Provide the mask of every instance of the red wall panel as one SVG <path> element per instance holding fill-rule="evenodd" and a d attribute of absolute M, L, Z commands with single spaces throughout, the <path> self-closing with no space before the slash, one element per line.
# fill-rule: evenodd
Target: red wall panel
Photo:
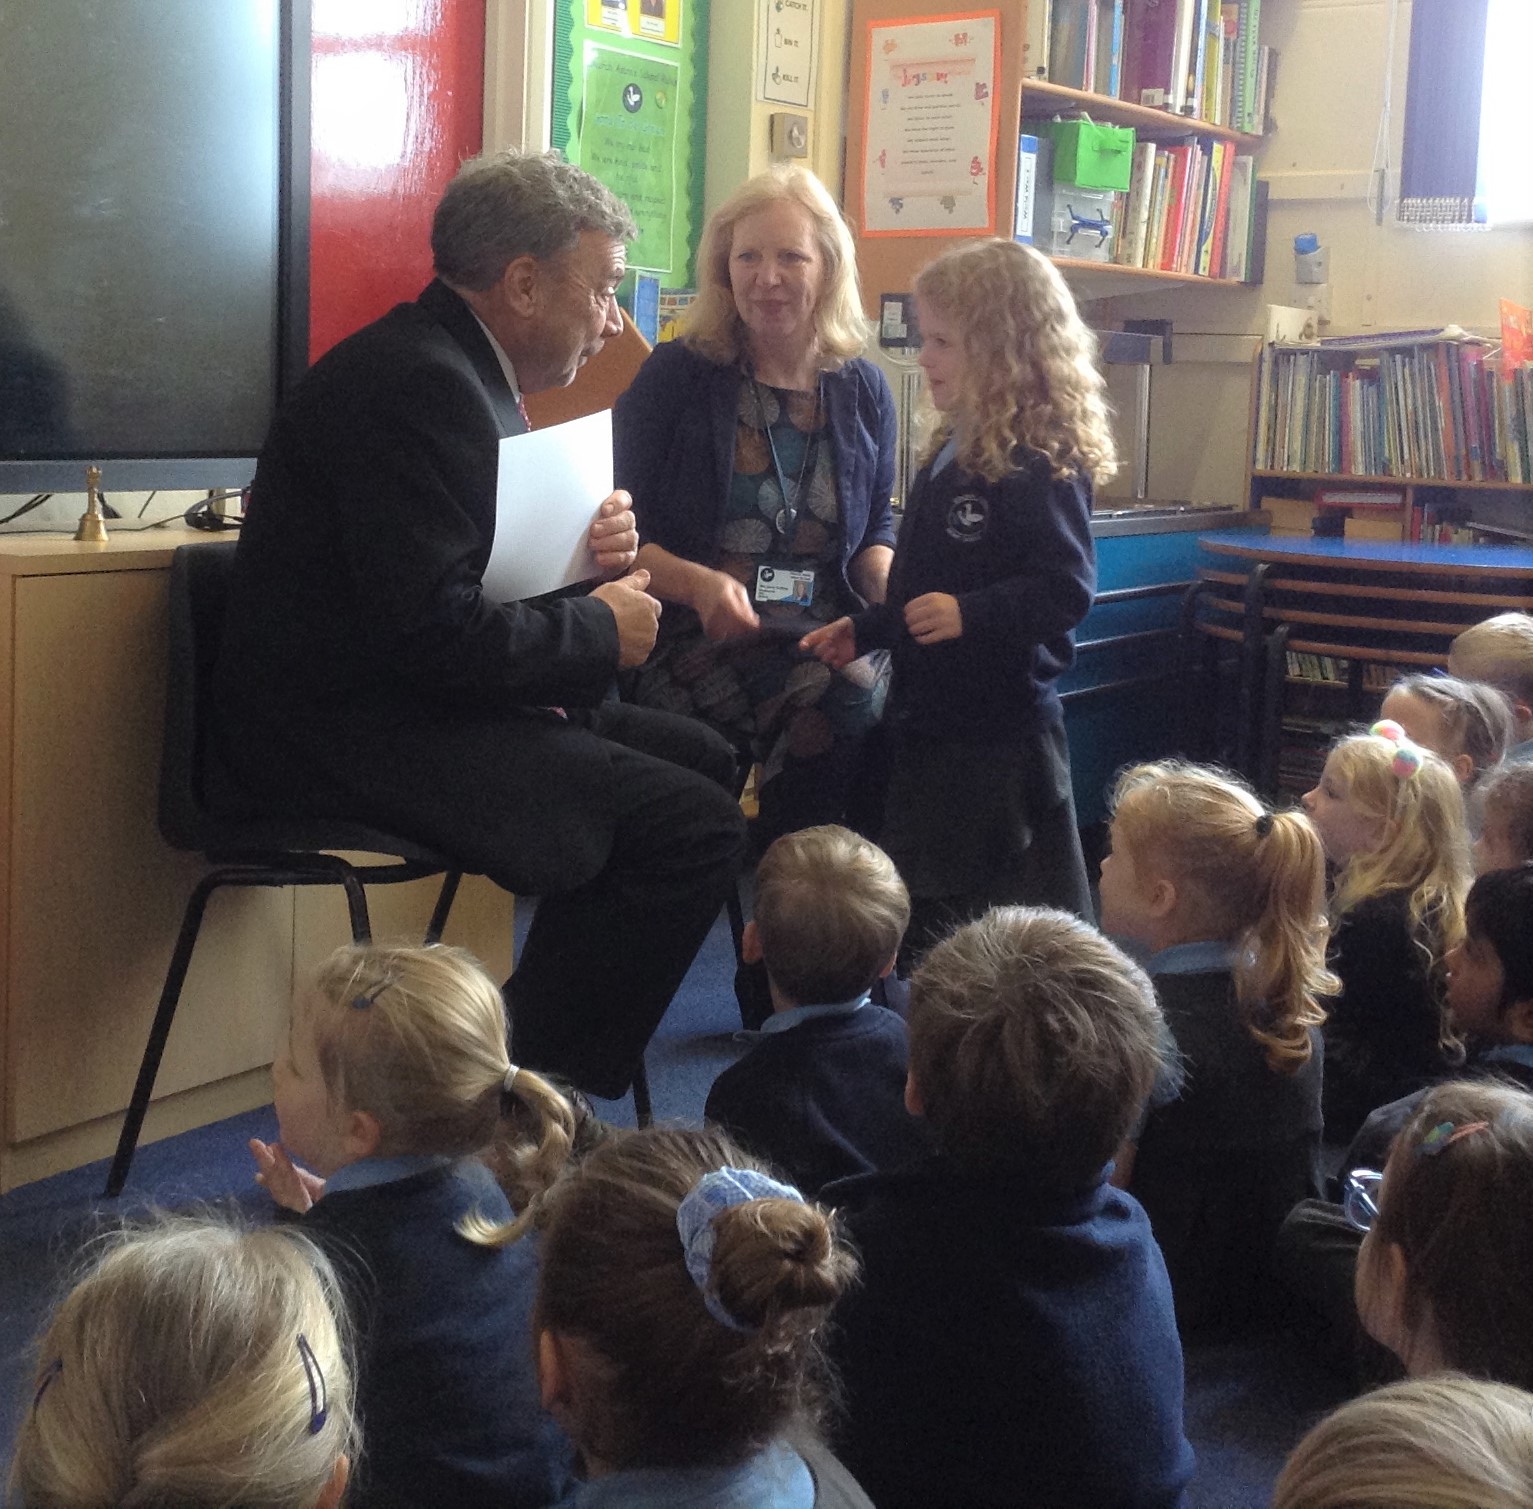
<path fill-rule="evenodd" d="M 313 0 L 310 321 L 310 360 L 399 301 L 413 298 L 431 277 L 429 226 L 435 203 L 460 161 L 481 149 L 485 29 L 484 0 Z"/>

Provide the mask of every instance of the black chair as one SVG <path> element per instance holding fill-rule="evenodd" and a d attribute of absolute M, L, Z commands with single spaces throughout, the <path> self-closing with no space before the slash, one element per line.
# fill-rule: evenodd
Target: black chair
<path fill-rule="evenodd" d="M 365 887 L 442 875 L 442 885 L 424 937 L 427 944 L 439 941 L 462 875 L 450 860 L 417 844 L 357 823 L 319 818 L 227 818 L 208 809 L 210 773 L 203 726 L 208 679 L 217 651 L 235 545 L 232 541 L 178 547 L 173 557 L 170 579 L 168 675 L 157 818 L 162 835 L 174 849 L 203 853 L 213 867 L 194 888 L 185 912 L 106 1185 L 106 1196 L 118 1196 L 126 1181 L 208 900 L 221 887 L 341 886 L 345 892 L 354 942 L 367 943 L 371 936 Z M 355 865 L 330 850 L 396 856 L 395 862 Z"/>

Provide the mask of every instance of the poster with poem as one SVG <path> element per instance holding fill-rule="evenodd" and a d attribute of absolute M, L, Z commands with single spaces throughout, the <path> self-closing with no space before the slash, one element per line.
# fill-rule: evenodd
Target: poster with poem
<path fill-rule="evenodd" d="M 989 235 L 995 233 L 994 165 L 998 124 L 994 96 L 999 60 L 998 12 L 990 11 L 870 24 L 863 171 L 863 235 Z"/>
<path fill-rule="evenodd" d="M 579 142 L 579 164 L 627 203 L 639 231 L 628 251 L 628 265 L 633 268 L 664 271 L 670 265 L 673 217 L 675 212 L 675 159 L 679 65 L 590 44 L 585 48 L 584 103 Z"/>
<path fill-rule="evenodd" d="M 587 26 L 671 45 L 679 45 L 682 6 L 685 0 L 585 0 L 585 18 Z"/>

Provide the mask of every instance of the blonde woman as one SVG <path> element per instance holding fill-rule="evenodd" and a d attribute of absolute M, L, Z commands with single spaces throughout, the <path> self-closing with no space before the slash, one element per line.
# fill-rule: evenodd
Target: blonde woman
<path fill-rule="evenodd" d="M 628 694 L 641 704 L 704 719 L 763 763 L 759 792 L 761 845 L 782 833 L 842 818 L 856 777 L 858 748 L 878 714 L 882 694 L 875 675 L 837 676 L 794 647 L 805 629 L 883 600 L 895 534 L 891 509 L 896 431 L 893 399 L 882 373 L 862 356 L 866 334 L 850 233 L 825 187 L 802 168 L 765 173 L 744 184 L 708 221 L 697 256 L 698 298 L 686 314 L 681 340 L 658 346 L 614 409 L 616 484 L 632 494 L 642 542 L 636 565 L 650 573 L 650 591 L 665 602 L 656 650 L 628 682 Z"/>
<path fill-rule="evenodd" d="M 16 1437 L 7 1500 L 34 1509 L 72 1509 L 84 1505 L 174 1505 L 197 1509 L 256 1504 L 271 1509 L 336 1509 L 359 1448 L 337 1282 L 325 1259 L 298 1234 L 273 1228 L 245 1230 L 213 1220 L 167 1218 L 152 1228 L 116 1235 L 53 1314 L 39 1342 L 36 1370 Z"/>
<path fill-rule="evenodd" d="M 1094 549 L 1088 526 L 1093 487 L 1115 470 L 1115 456 L 1094 342 L 1057 270 L 1040 254 L 1012 242 L 970 242 L 937 258 L 916 279 L 915 297 L 925 375 L 936 417 L 927 461 L 914 485 L 885 603 L 812 632 L 801 643 L 834 669 L 879 646 L 894 652 L 890 705 L 894 761 L 882 842 L 912 892 L 915 951 L 953 924 L 999 903 L 1052 904 L 1091 917 L 1089 890 L 1074 815 L 1067 750 L 1055 680 L 1073 661 L 1072 631 L 1089 609 L 1095 589 Z"/>

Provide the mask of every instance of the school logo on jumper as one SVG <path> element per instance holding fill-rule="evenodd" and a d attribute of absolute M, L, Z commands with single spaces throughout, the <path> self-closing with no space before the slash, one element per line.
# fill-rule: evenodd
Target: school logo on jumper
<path fill-rule="evenodd" d="M 989 510 L 987 502 L 980 496 L 972 494 L 960 494 L 951 505 L 946 519 L 946 531 L 950 538 L 961 543 L 977 542 L 983 535 L 988 524 Z"/>

